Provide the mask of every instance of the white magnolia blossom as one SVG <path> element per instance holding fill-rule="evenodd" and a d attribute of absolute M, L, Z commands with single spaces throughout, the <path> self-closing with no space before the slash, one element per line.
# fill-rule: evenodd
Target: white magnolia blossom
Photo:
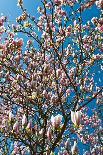
<path fill-rule="evenodd" d="M 51 123 L 53 127 L 58 127 L 60 124 L 62 120 L 63 116 L 59 114 L 55 116 L 52 115 L 51 118 Z"/>
<path fill-rule="evenodd" d="M 74 141 L 74 144 L 71 149 L 72 155 L 76 154 L 77 152 L 77 143 L 78 142 Z"/>
<path fill-rule="evenodd" d="M 16 121 L 13 126 L 13 130 L 17 132 L 18 132 L 19 126 L 19 125 L 18 121 Z"/>
<path fill-rule="evenodd" d="M 98 7 L 103 9 L 103 0 L 98 0 L 95 2 Z"/>
<path fill-rule="evenodd" d="M 71 120 L 74 124 L 75 126 L 79 126 L 80 125 L 81 117 L 81 112 L 79 111 L 75 112 L 77 111 L 73 112 L 75 111 L 71 111 Z"/>
<path fill-rule="evenodd" d="M 31 130 L 32 128 L 32 119 L 30 119 L 27 125 L 26 130 Z"/>
<path fill-rule="evenodd" d="M 52 136 L 52 131 L 50 127 L 49 127 L 47 131 L 47 138 L 50 140 Z"/>
<path fill-rule="evenodd" d="M 22 127 L 24 127 L 27 123 L 27 119 L 25 114 L 24 113 L 22 120 Z"/>
<path fill-rule="evenodd" d="M 13 121 L 12 120 L 14 117 L 13 113 L 10 111 L 9 114 L 9 121 Z"/>

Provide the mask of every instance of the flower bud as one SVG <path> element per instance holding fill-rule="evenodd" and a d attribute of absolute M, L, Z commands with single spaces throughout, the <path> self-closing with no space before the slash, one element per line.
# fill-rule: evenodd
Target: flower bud
<path fill-rule="evenodd" d="M 47 131 L 47 138 L 50 140 L 52 137 L 52 132 L 50 126 Z"/>
<path fill-rule="evenodd" d="M 74 141 L 74 144 L 71 149 L 72 155 L 75 155 L 77 152 L 77 143 L 78 142 Z"/>
<path fill-rule="evenodd" d="M 14 116 L 11 111 L 10 113 L 9 111 L 9 121 L 11 122 L 13 120 Z"/>
<path fill-rule="evenodd" d="M 39 132 L 39 133 L 42 137 L 43 133 L 43 127 Z"/>
<path fill-rule="evenodd" d="M 19 124 L 17 120 L 13 126 L 13 131 L 14 131 L 18 132 L 19 128 Z"/>
<path fill-rule="evenodd" d="M 57 69 L 56 73 L 58 78 L 59 76 L 60 78 L 61 73 L 61 69 Z"/>
<path fill-rule="evenodd" d="M 47 96 L 47 91 L 45 90 L 43 90 L 43 96 Z"/>
<path fill-rule="evenodd" d="M 27 125 L 26 130 L 27 130 L 31 131 L 32 129 L 32 119 L 30 119 Z"/>
<path fill-rule="evenodd" d="M 27 119 L 25 114 L 24 113 L 22 120 L 22 129 L 27 123 Z"/>

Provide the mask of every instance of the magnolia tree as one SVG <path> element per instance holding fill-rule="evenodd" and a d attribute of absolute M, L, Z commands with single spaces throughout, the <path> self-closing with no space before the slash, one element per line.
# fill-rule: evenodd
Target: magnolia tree
<path fill-rule="evenodd" d="M 88 155 L 101 155 L 103 152 L 102 143 L 103 145 L 102 132 L 102 120 L 100 116 L 100 109 L 102 102 L 102 88 L 101 74 L 103 69 L 102 62 L 103 54 L 102 56 L 103 46 L 102 42 L 103 38 L 102 34 L 103 32 L 103 20 L 102 16 L 103 2 L 102 0 L 91 0 L 87 1 L 75 0 L 41 0 L 41 6 L 37 9 L 40 15 L 37 20 L 33 15 L 29 14 L 25 8 L 25 4 L 22 0 L 18 0 L 18 7 L 22 10 L 22 14 L 16 19 L 16 24 L 12 26 L 6 16 L 0 17 L 0 151 L 0 155 L 77 155 L 81 154 Z M 83 18 L 83 14 L 88 10 L 91 11 L 94 6 L 99 13 L 98 17 L 94 17 L 89 21 Z"/>

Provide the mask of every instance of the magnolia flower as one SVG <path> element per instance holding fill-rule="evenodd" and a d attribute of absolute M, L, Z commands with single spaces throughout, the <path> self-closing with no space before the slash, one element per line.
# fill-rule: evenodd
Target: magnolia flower
<path fill-rule="evenodd" d="M 17 39 L 17 46 L 21 47 L 21 45 L 22 47 L 24 43 L 22 38 L 21 37 L 18 41 Z"/>
<path fill-rule="evenodd" d="M 39 131 L 39 135 L 41 135 L 42 137 L 43 133 L 43 128 Z"/>
<path fill-rule="evenodd" d="M 11 122 L 14 117 L 13 113 L 10 111 L 9 114 L 9 121 Z"/>
<path fill-rule="evenodd" d="M 14 131 L 18 132 L 19 128 L 19 124 L 17 120 L 13 126 L 13 131 Z"/>
<path fill-rule="evenodd" d="M 79 126 L 80 124 L 81 116 L 81 112 L 79 111 L 76 112 L 75 110 L 75 112 L 71 111 L 71 119 L 75 126 Z"/>
<path fill-rule="evenodd" d="M 76 154 L 77 152 L 77 143 L 78 142 L 74 141 L 74 144 L 71 149 L 72 155 Z"/>
<path fill-rule="evenodd" d="M 47 91 L 45 90 L 43 90 L 43 96 L 47 95 Z"/>
<path fill-rule="evenodd" d="M 98 0 L 95 2 L 97 6 L 98 7 L 102 9 L 103 9 L 103 0 Z"/>
<path fill-rule="evenodd" d="M 97 27 L 100 32 L 103 33 L 103 25 L 98 24 L 98 27 Z"/>
<path fill-rule="evenodd" d="M 52 136 L 52 131 L 50 127 L 49 127 L 47 131 L 47 138 L 50 140 Z"/>
<path fill-rule="evenodd" d="M 27 119 L 25 114 L 24 113 L 22 120 L 22 129 L 27 123 Z"/>
<path fill-rule="evenodd" d="M 53 127 L 58 127 L 60 124 L 62 120 L 62 118 L 63 116 L 59 114 L 57 116 L 53 116 L 52 114 L 51 119 L 51 123 Z"/>
<path fill-rule="evenodd" d="M 27 130 L 31 131 L 32 127 L 32 119 L 30 119 L 27 125 L 26 130 Z"/>
<path fill-rule="evenodd" d="M 77 22 L 78 21 L 74 20 L 74 28 L 76 26 Z"/>
<path fill-rule="evenodd" d="M 61 69 L 57 69 L 56 71 L 57 77 L 60 77 L 61 73 Z"/>
<path fill-rule="evenodd" d="M 71 26 L 68 26 L 65 33 L 67 37 L 68 36 L 70 35 L 72 30 Z"/>
<path fill-rule="evenodd" d="M 70 145 L 70 139 L 68 138 L 65 143 L 65 148 L 68 150 L 70 150 L 71 146 Z"/>

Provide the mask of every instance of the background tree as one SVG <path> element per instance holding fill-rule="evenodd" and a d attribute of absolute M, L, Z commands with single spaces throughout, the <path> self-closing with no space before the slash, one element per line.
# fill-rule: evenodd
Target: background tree
<path fill-rule="evenodd" d="M 102 12 L 103 6 L 103 2 L 94 0 L 89 1 L 65 0 L 45 0 L 41 1 L 41 6 L 37 8 L 41 16 L 37 19 L 28 13 L 24 6 L 23 0 L 18 0 L 18 5 L 22 11 L 22 14 L 16 19 L 17 23 L 14 25 L 10 25 L 7 17 L 2 16 L 0 19 L 0 35 L 1 39 L 0 48 L 0 124 L 0 144 L 1 154 L 10 154 L 15 155 L 19 154 L 38 155 L 52 155 L 56 154 L 60 155 L 83 154 L 100 154 L 103 152 L 102 147 L 102 124 L 99 113 L 102 102 L 102 84 L 101 77 L 102 73 L 101 70 L 103 69 L 102 62 L 103 54 L 102 56 L 103 46 L 102 42 L 103 24 Z M 101 9 L 99 18 L 94 17 L 90 21 L 84 22 L 82 15 L 84 11 L 96 4 L 99 10 Z M 80 147 L 83 146 L 86 151 L 81 153 Z M 20 32 L 22 38 L 18 37 Z"/>

